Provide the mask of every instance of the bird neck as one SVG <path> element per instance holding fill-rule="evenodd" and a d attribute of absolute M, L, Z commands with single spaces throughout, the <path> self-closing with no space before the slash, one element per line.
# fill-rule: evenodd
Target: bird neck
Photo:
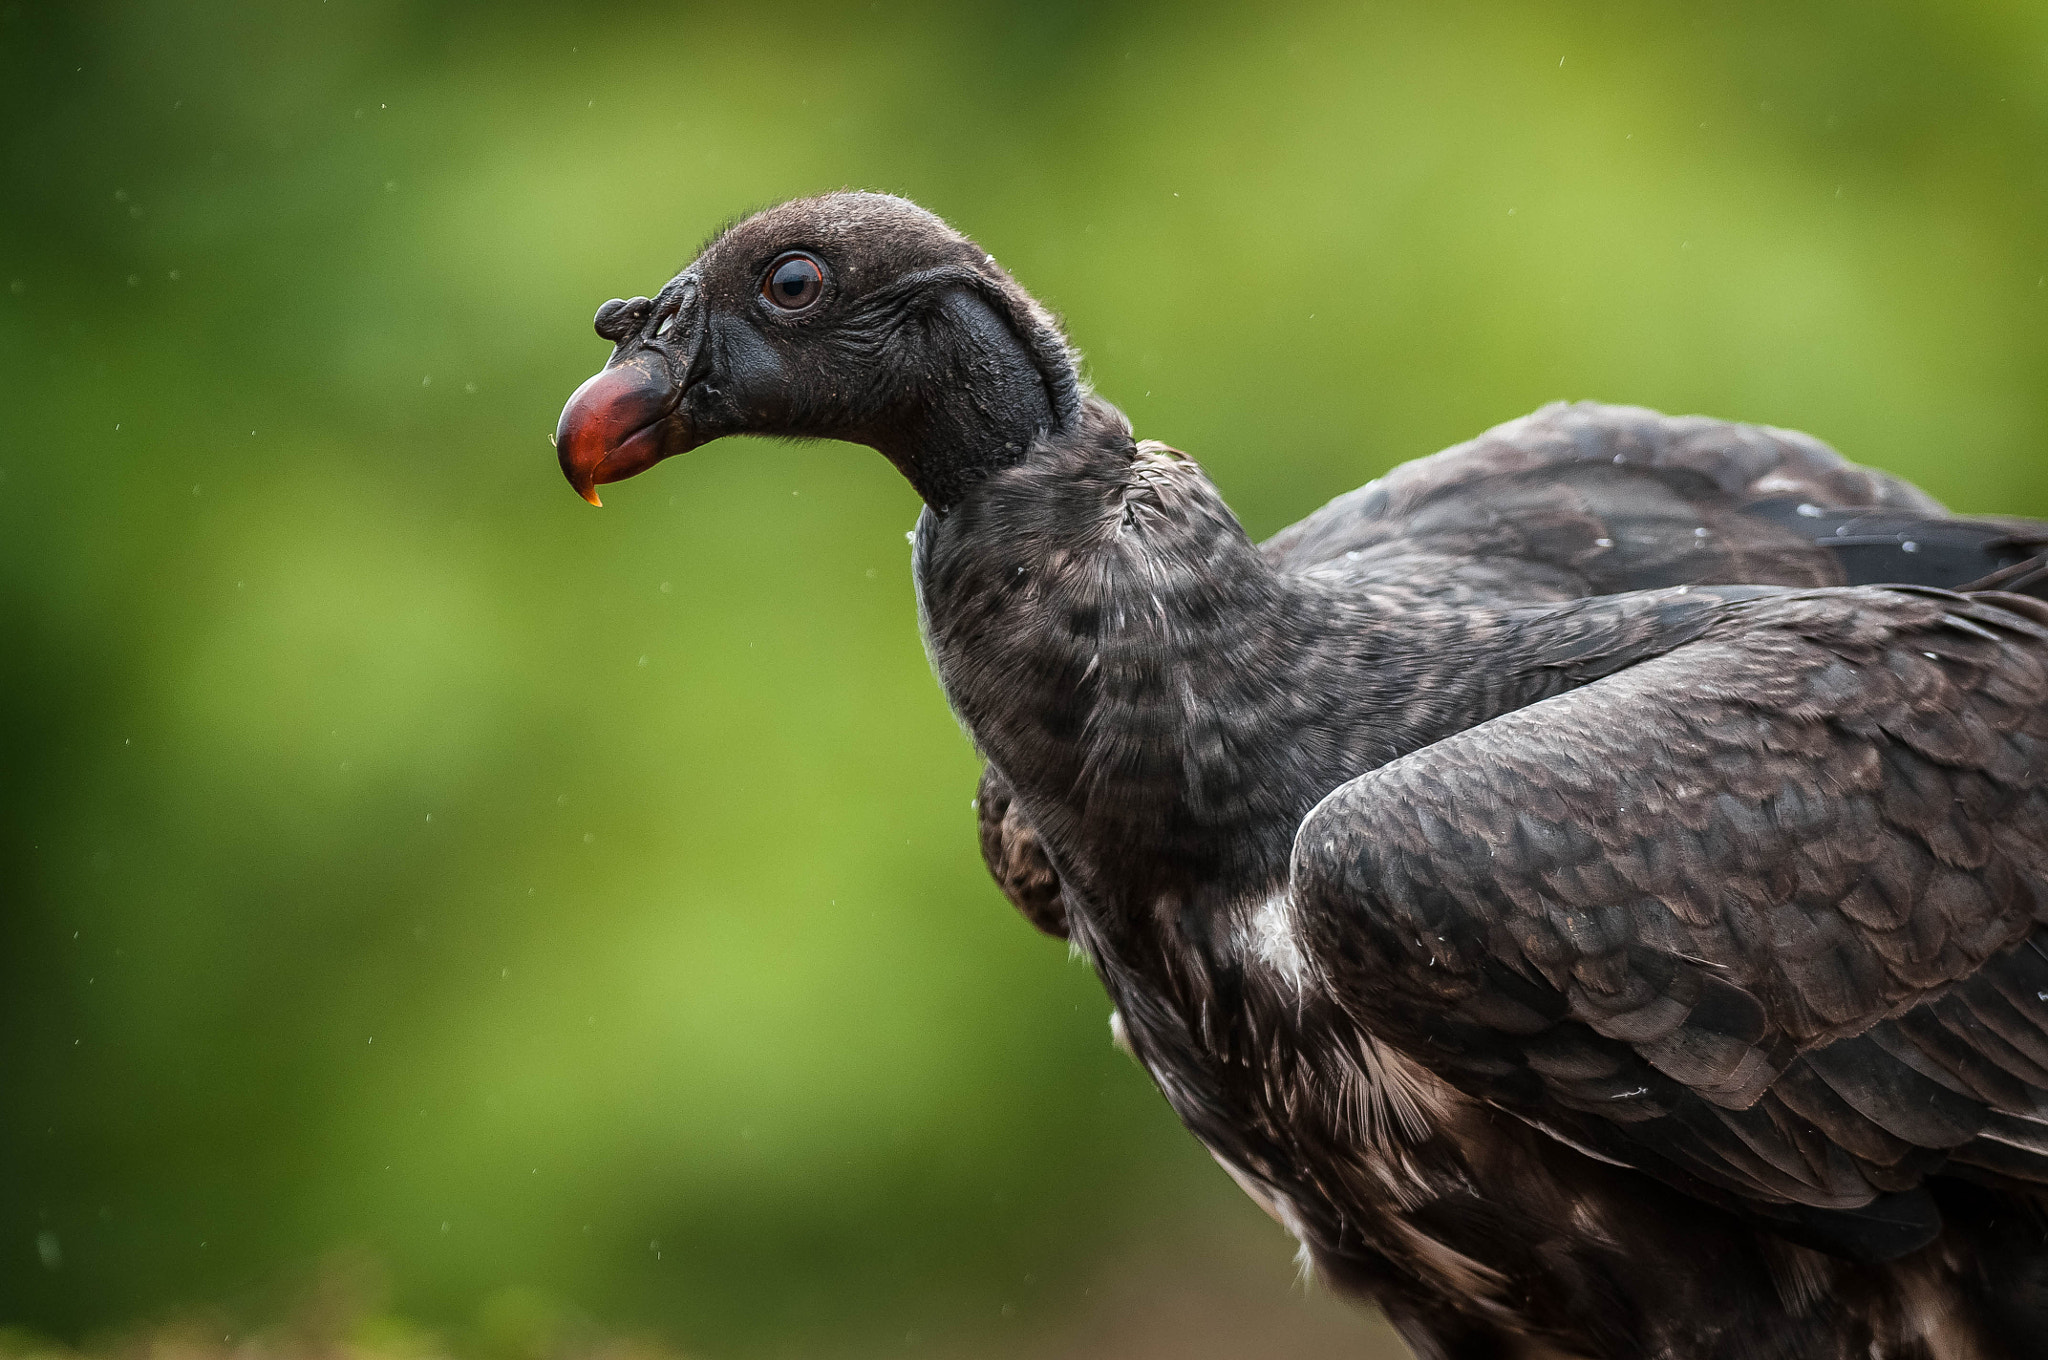
<path fill-rule="evenodd" d="M 1300 701 L 1291 672 L 1313 632 L 1299 596 L 1271 570 L 1196 464 L 1161 446 L 1135 444 L 1121 412 L 1091 397 L 1071 435 L 1042 441 L 1024 458 L 974 484 L 946 515 L 925 514 L 915 538 L 921 613 L 932 660 L 951 703 L 985 755 L 1003 772 L 1050 849 L 1100 863 L 1103 847 L 1124 847 L 1121 869 L 1156 885 L 1166 875 L 1212 891 L 1214 885 L 1284 877 L 1287 835 L 1271 833 L 1305 812 L 1287 780 L 1267 778 L 1266 761 L 1303 745 L 1315 711 Z"/>
<path fill-rule="evenodd" d="M 1020 463 L 1036 443 L 1072 432 L 1080 417 L 1080 383 L 1064 341 L 1027 299 L 998 292 L 992 297 L 964 287 L 944 291 L 923 319 L 923 360 L 899 401 L 892 403 L 867 442 L 888 457 L 932 510 L 944 516 L 987 477 Z"/>
<path fill-rule="evenodd" d="M 1545 658 L 1573 650 L 1620 655 L 1646 624 L 1592 619 L 1444 604 L 1408 587 L 1348 581 L 1276 566 L 1248 537 L 1198 466 L 1162 445 L 1135 443 L 1121 412 L 1091 396 L 1072 433 L 1040 441 L 1021 459 L 975 482 L 947 515 L 926 512 L 913 539 L 921 619 L 932 663 L 957 716 L 1007 783 L 1063 878 L 1070 912 L 1090 940 L 1140 960 L 1170 936 L 1200 952 L 1234 912 L 1285 887 L 1294 833 L 1304 815 L 1336 785 L 1436 740 L 1579 682 Z"/>

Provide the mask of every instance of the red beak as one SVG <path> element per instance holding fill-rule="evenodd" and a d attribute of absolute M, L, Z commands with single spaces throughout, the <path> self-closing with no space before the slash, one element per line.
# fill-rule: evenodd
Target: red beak
<path fill-rule="evenodd" d="M 588 379 L 575 391 L 561 413 L 555 440 L 560 465 L 571 486 L 592 505 L 602 505 L 595 488 L 600 484 L 623 480 L 647 469 L 664 457 L 663 422 L 674 407 L 677 391 L 659 355 L 643 352 Z"/>

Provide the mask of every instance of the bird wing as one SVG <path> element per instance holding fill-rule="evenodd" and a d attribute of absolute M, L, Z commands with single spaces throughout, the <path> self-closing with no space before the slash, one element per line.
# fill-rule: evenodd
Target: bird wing
<path fill-rule="evenodd" d="M 1848 462 L 1822 442 L 1794 431 L 1592 403 L 1556 403 L 1440 453 L 1401 466 L 1278 534 L 1262 548 L 1277 567 L 1299 571 L 1330 563 L 1366 579 L 1470 599 L 1555 600 L 1687 584 L 1753 583 L 1798 586 L 1899 582 L 1957 588 L 2029 561 L 2041 567 L 2048 525 L 2020 520 L 1955 518 L 1910 483 Z M 2008 575 L 2002 586 L 2048 595 L 2048 570 L 2026 581 Z"/>
<path fill-rule="evenodd" d="M 1920 1178 L 1948 1161 L 1992 1177 L 2048 1183 L 2048 723 L 2048 604 L 2015 596 L 1853 589 L 1743 594 L 1674 649 L 1439 741 L 1338 787 L 1300 825 L 1291 869 L 1299 930 L 1321 976 L 1356 1022 L 1453 1083 L 1596 1156 L 1637 1168 L 1829 1250 L 1878 1260 L 1921 1245 L 1940 1225 Z"/>
<path fill-rule="evenodd" d="M 985 768 L 975 802 L 984 862 L 1006 897 L 1031 924 L 1044 933 L 1060 939 L 1068 938 L 1067 916 L 1061 882 L 1035 830 L 1016 803 L 1009 783 L 992 765 Z"/>

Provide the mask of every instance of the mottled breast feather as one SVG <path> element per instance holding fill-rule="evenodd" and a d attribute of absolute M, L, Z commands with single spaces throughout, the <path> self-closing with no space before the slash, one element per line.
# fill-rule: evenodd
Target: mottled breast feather
<path fill-rule="evenodd" d="M 981 850 L 986 866 L 1006 897 L 1031 924 L 1045 934 L 1064 940 L 1068 938 L 1067 914 L 1058 877 L 1037 834 L 1017 805 L 1007 781 L 991 766 L 983 773 L 976 802 Z"/>

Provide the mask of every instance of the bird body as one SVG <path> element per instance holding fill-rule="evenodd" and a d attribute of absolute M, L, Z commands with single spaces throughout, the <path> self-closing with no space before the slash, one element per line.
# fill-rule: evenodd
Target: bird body
<path fill-rule="evenodd" d="M 2036 588 L 2041 526 L 1955 519 L 1906 483 L 1851 465 L 1805 436 L 1616 407 L 1553 407 L 1355 492 L 1258 546 L 1199 468 L 1087 392 L 1051 319 L 970 243 L 900 199 L 835 194 L 769 211 L 716 239 L 658 300 L 607 304 L 599 328 L 619 349 L 563 415 L 561 461 L 583 492 L 722 433 L 835 434 L 880 447 L 926 497 L 912 556 L 926 645 L 946 697 L 988 761 L 980 802 L 984 854 L 1021 911 L 1089 957 L 1115 1004 L 1116 1029 L 1183 1121 L 1336 1286 L 1374 1299 L 1422 1357 L 2000 1357 L 2048 1353 L 2048 610 L 2023 594 L 1947 590 L 1979 581 Z"/>
<path fill-rule="evenodd" d="M 1190 1129 L 1303 1241 L 1326 1277 L 1376 1296 L 1422 1354 L 1490 1354 L 1526 1335 L 1602 1355 L 1913 1355 L 1921 1309 L 1956 1319 L 1981 1280 L 1925 1261 L 1849 1264 L 1786 1233 L 1853 1250 L 1859 1237 L 1899 1232 L 1889 1222 L 1759 1226 L 1701 1202 L 1617 1169 L 1648 1156 L 1578 1115 L 1482 1082 L 1500 1049 L 1480 1039 L 1451 1052 L 1441 1013 L 1466 994 L 1452 950 L 1484 954 L 1486 940 L 1423 938 L 1441 923 L 1361 900 L 1390 870 L 1369 856 L 1399 836 L 1467 835 L 1445 858 L 1460 867 L 1515 847 L 1519 804 L 1491 787 L 1509 719 L 1557 745 L 1543 771 L 1591 757 L 1576 806 L 1549 813 L 1558 834 L 1592 835 L 1624 814 L 1601 775 L 1670 751 L 1604 710 L 1608 684 L 1640 686 L 1653 708 L 1688 701 L 1689 676 L 1711 689 L 1728 649 L 1758 648 L 1779 676 L 1783 649 L 1889 649 L 1891 628 L 1933 629 L 1970 648 L 1984 640 L 1939 622 L 1959 602 L 1874 588 L 1679 587 L 1557 602 L 1451 603 L 1352 563 L 1287 570 L 1250 545 L 1194 465 L 1158 447 L 1134 445 L 1113 412 L 1096 407 L 1072 452 L 1009 469 L 949 515 L 921 519 L 915 561 L 932 660 L 951 701 L 1009 788 L 1062 885 L 1072 937 L 1104 977 L 1129 1043 Z M 1628 1115 L 1681 1124 L 1656 1098 L 1673 1079 L 1649 1064 L 1563 1050 L 1520 1059 L 1589 1101 L 1632 1102 Z M 1354 831 L 1348 802 L 1426 808 L 1450 763 L 1476 776 L 1469 807 L 1509 825 L 1453 828 L 1454 790 L 1439 831 L 1396 815 L 1380 838 Z M 1921 981 L 1976 968 L 2033 923 L 2012 910 Z M 2048 610 L 2016 601 L 1984 612 L 2041 660 L 2048 657 Z M 1481 1023 L 1556 1031 L 1561 1050 L 1580 1037 L 1565 1014 L 1500 1017 L 1517 999 L 1482 996 Z M 1845 1000 L 1834 1024 L 1809 1015 L 1801 1041 L 1857 1032 L 1870 1017 Z M 1735 966 L 1766 971 L 1790 942 L 1768 931 Z M 1834 1192 L 1844 1206 L 1897 1208 L 1866 1179 Z M 1679 815 L 1649 791 L 1631 840 Z M 2048 883 L 2048 849 L 2035 830 L 2023 872 Z M 1425 986 L 1392 988 L 1411 945 Z M 2027 767 L 2037 828 L 2048 766 Z M 1645 1201 L 1662 1198 L 1664 1235 L 1646 1232 Z M 1766 1070 L 1735 1057 L 1731 1075 L 1756 1084 Z M 1732 1110 L 1753 1109 L 1758 1092 L 1737 1086 Z M 1713 1272 L 1699 1271 L 1702 1245 L 1716 1237 Z M 1697 931 L 1670 952 L 1711 949 Z"/>

